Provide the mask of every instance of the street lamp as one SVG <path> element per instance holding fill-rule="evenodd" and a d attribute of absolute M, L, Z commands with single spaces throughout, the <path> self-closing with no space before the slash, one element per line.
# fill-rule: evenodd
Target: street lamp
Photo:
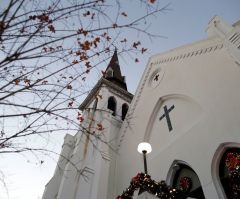
<path fill-rule="evenodd" d="M 150 144 L 146 142 L 143 142 L 139 144 L 137 149 L 139 153 L 142 153 L 143 154 L 144 166 L 145 174 L 149 173 L 147 171 L 147 167 L 146 154 L 150 153 L 152 150 L 152 148 Z"/>

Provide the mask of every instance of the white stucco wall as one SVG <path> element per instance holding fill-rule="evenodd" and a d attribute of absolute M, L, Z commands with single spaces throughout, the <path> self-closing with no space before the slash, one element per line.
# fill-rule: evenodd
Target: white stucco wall
<path fill-rule="evenodd" d="M 57 163 L 57 165 L 53 176 L 47 184 L 42 198 L 45 199 L 56 198 L 58 194 L 59 189 L 61 182 L 63 179 L 63 175 L 65 168 L 72 153 L 72 151 L 74 147 L 74 137 L 68 134 L 67 133 L 64 139 L 64 145 L 63 143 L 61 154 Z"/>
<path fill-rule="evenodd" d="M 64 160 L 60 159 L 54 175 L 46 187 L 43 199 L 76 199 L 80 198 L 89 199 L 99 199 L 114 198 L 114 191 L 116 187 L 113 177 L 115 173 L 116 163 L 116 151 L 118 142 L 117 142 L 119 134 L 118 134 L 122 124 L 122 105 L 131 103 L 131 99 L 127 93 L 118 89 L 115 89 L 108 85 L 102 84 L 92 95 L 92 99 L 89 99 L 89 103 L 82 114 L 83 120 L 81 124 L 83 130 L 82 130 L 74 136 L 67 135 L 65 139 L 61 156 L 66 158 Z M 112 116 L 112 111 L 107 108 L 109 97 L 114 97 L 116 101 L 116 116 Z M 88 131 L 92 134 L 89 138 L 87 137 L 88 133 L 82 134 L 85 128 Z M 97 95 L 98 101 L 96 109 L 93 109 L 95 101 Z M 98 129 L 98 124 L 102 124 L 103 130 Z M 61 165 L 61 172 L 58 171 L 58 166 Z"/>
<path fill-rule="evenodd" d="M 199 42 L 173 50 L 164 54 L 153 56 L 150 60 L 142 79 L 143 84 L 139 86 L 131 107 L 133 114 L 130 124 L 126 131 L 120 133 L 125 135 L 121 145 L 117 162 L 117 174 L 116 181 L 118 182 L 117 195 L 123 191 L 129 184 L 131 177 L 135 176 L 138 172 L 143 171 L 142 157 L 137 151 L 137 145 L 143 141 L 148 141 L 152 145 L 153 151 L 148 157 L 149 174 L 156 180 L 166 180 L 168 172 L 174 160 L 180 160 L 184 161 L 190 165 L 198 175 L 202 185 L 205 197 L 210 199 L 223 197 L 218 194 L 213 183 L 212 163 L 214 155 L 218 147 L 223 143 L 229 142 L 240 143 L 239 131 L 240 127 L 240 93 L 238 92 L 240 84 L 240 68 L 233 56 L 229 55 L 229 49 L 225 44 L 223 39 L 214 37 L 207 40 Z M 176 107 L 169 113 L 173 127 L 173 131 L 169 132 L 166 119 L 158 120 L 163 113 L 163 105 L 172 106 Z M 153 79 L 155 74 L 159 74 L 159 82 L 154 84 Z"/>
<path fill-rule="evenodd" d="M 61 153 L 70 158 L 72 165 L 60 158 L 59 165 L 64 168 L 64 172 L 59 172 L 57 168 L 54 175 L 46 187 L 43 199 L 75 199 L 79 198 L 90 199 L 113 199 L 129 186 L 131 178 L 143 170 L 142 156 L 137 151 L 138 144 L 143 141 L 147 141 L 152 145 L 153 151 L 148 156 L 148 165 L 149 173 L 155 181 L 166 180 L 170 182 L 171 176 L 169 169 L 174 161 L 184 161 L 198 174 L 206 199 L 221 198 L 226 198 L 217 177 L 217 172 L 219 153 L 227 146 L 240 147 L 240 95 L 239 91 L 240 81 L 240 49 L 231 39 L 236 32 L 240 34 L 239 27 L 228 26 L 217 17 L 210 21 L 208 30 L 210 38 L 151 57 L 140 82 L 132 103 L 129 95 L 109 84 L 98 84 L 102 86 L 94 90 L 83 112 L 84 121 L 82 124 L 84 128 L 88 128 L 100 136 L 101 141 L 91 136 L 92 140 L 88 143 L 86 156 L 84 159 L 84 151 L 86 147 L 86 136 L 79 133 L 72 137 L 67 136 Z M 170 131 L 165 118 L 159 119 L 164 113 L 164 105 L 169 108 L 174 105 L 174 107 L 169 114 L 171 119 L 172 130 Z M 112 116 L 112 112 L 107 107 L 108 100 L 112 95 L 117 101 L 116 116 Z M 124 122 L 121 121 L 122 106 L 125 102 L 131 107 Z M 93 104 L 98 94 L 98 106 L 93 115 Z M 89 180 L 86 181 L 80 171 L 85 168 Z M 96 124 L 101 123 L 104 129 L 100 131 L 96 130 Z M 92 115 L 94 120 L 89 122 Z"/>

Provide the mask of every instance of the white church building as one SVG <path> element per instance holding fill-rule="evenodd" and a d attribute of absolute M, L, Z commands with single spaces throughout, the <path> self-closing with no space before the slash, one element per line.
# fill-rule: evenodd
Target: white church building
<path fill-rule="evenodd" d="M 128 92 L 124 76 L 122 76 L 116 50 L 108 66 L 105 73 L 79 107 L 84 113 L 78 117 L 81 121 L 81 131 L 74 136 L 66 134 L 59 161 L 54 174 L 46 186 L 42 199 L 101 199 L 160 198 L 161 193 L 147 190 L 135 191 L 133 198 L 129 193 L 136 181 L 136 176 L 129 187 L 132 177 L 143 170 L 142 154 L 137 153 L 138 143 L 147 142 L 151 144 L 152 152 L 147 155 L 148 174 L 157 182 L 164 180 L 169 187 L 181 190 L 187 187 L 187 198 L 206 199 L 240 199 L 240 20 L 231 26 L 216 16 L 209 23 L 207 30 L 208 38 L 153 56 L 149 60 L 136 92 L 134 96 Z M 149 186 L 149 181 L 144 183 Z"/>

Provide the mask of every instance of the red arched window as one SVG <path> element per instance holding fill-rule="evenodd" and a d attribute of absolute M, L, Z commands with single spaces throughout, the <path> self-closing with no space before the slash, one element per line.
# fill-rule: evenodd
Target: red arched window
<path fill-rule="evenodd" d="M 219 164 L 219 175 L 222 186 L 227 197 L 227 198 L 232 199 L 239 199 L 240 195 L 240 148 L 228 148 L 223 154 Z"/>
<path fill-rule="evenodd" d="M 205 199 L 205 198 L 200 181 L 196 173 L 192 168 L 185 164 L 179 163 L 178 163 L 174 165 L 175 169 L 174 167 L 175 172 L 173 174 L 172 186 L 178 188 L 183 189 L 188 191 L 188 192 L 187 196 L 191 198 L 200 199 Z"/>

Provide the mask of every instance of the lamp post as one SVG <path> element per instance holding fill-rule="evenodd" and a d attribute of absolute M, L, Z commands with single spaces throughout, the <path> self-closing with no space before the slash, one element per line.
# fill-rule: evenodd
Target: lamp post
<path fill-rule="evenodd" d="M 143 154 L 144 166 L 145 175 L 146 174 L 148 174 L 147 169 L 147 165 L 146 154 L 150 153 L 152 150 L 151 146 L 150 144 L 146 142 L 143 142 L 139 144 L 137 149 L 139 153 Z"/>

